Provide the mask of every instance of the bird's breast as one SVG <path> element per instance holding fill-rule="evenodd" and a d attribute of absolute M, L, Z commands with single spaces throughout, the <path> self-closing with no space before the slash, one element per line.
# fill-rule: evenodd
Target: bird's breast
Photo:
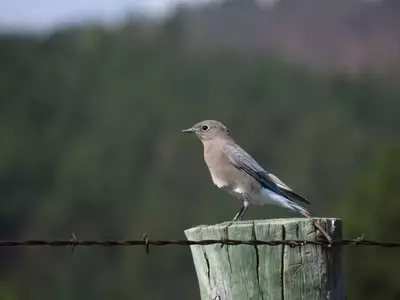
<path fill-rule="evenodd" d="M 228 182 L 223 177 L 218 175 L 217 172 L 214 172 L 213 169 L 209 168 L 213 183 L 219 188 L 225 187 L 228 186 Z"/>

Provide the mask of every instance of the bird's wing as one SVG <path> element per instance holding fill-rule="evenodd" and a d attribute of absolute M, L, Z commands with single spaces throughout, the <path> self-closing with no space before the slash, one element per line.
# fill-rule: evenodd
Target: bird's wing
<path fill-rule="evenodd" d="M 282 196 L 282 193 L 278 186 L 274 181 L 260 165 L 245 151 L 239 147 L 227 144 L 222 147 L 222 150 L 229 160 L 236 168 L 245 172 L 251 176 L 259 182 L 263 187 L 268 189 Z"/>
<path fill-rule="evenodd" d="M 242 148 L 228 144 L 223 146 L 222 150 L 232 164 L 237 168 L 245 172 L 249 175 L 256 179 L 263 187 L 268 189 L 282 196 L 291 200 L 296 200 L 304 202 L 310 204 L 310 202 L 303 197 L 293 191 L 275 175 L 266 171 L 245 151 Z"/>
<path fill-rule="evenodd" d="M 275 175 L 271 173 L 268 173 L 269 177 L 273 180 L 280 189 L 284 190 L 285 193 L 289 196 L 291 200 L 296 200 L 310 204 L 310 202 L 306 199 L 300 195 L 296 193 Z"/>
<path fill-rule="evenodd" d="M 268 175 L 275 183 L 275 184 L 279 185 L 277 186 L 286 190 L 291 190 L 291 188 L 286 185 L 283 181 L 278 178 L 278 177 L 271 173 L 268 173 Z"/>

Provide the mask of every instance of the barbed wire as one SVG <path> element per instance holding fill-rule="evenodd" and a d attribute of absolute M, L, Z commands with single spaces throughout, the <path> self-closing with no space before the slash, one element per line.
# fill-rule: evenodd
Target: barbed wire
<path fill-rule="evenodd" d="M 387 242 L 367 240 L 363 236 L 352 239 L 333 240 L 333 244 L 326 240 L 276 240 L 266 241 L 254 239 L 250 240 L 218 239 L 209 239 L 196 241 L 192 240 L 151 240 L 147 238 L 147 234 L 143 234 L 143 240 L 78 240 L 74 234 L 71 240 L 36 240 L 14 241 L 0 241 L 0 247 L 25 247 L 40 246 L 63 247 L 72 247 L 72 251 L 78 246 L 89 247 L 94 246 L 111 247 L 144 246 L 146 250 L 146 253 L 149 253 L 149 246 L 166 246 L 170 245 L 187 246 L 192 246 L 197 245 L 204 246 L 216 244 L 234 246 L 240 245 L 263 246 L 278 246 L 283 245 L 291 247 L 295 247 L 307 245 L 317 245 L 326 247 L 343 246 L 347 246 L 351 245 L 358 246 L 374 246 L 388 248 L 400 248 L 400 242 Z"/>

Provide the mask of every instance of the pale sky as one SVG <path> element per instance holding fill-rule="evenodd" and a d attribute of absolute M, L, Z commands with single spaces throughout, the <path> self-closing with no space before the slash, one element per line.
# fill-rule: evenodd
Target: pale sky
<path fill-rule="evenodd" d="M 47 30 L 66 23 L 76 23 L 80 21 L 91 20 L 99 20 L 105 22 L 112 22 L 118 20 L 130 13 L 136 13 L 148 16 L 163 16 L 174 8 L 175 4 L 182 3 L 189 4 L 210 2 L 214 0 L 0 0 L 0 30 L 14 29 L 35 30 Z"/>

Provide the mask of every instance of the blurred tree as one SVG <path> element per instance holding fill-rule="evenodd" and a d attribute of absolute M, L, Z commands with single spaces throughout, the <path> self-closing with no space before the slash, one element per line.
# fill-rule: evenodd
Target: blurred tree
<path fill-rule="evenodd" d="M 303 67 L 275 58 L 244 58 L 233 53 L 189 54 L 184 47 L 184 15 L 179 15 L 144 35 L 140 26 L 131 23 L 114 30 L 97 27 L 87 27 L 59 30 L 48 36 L 34 37 L 0 36 L 0 197 L 0 239 L 52 239 L 69 238 L 73 230 L 80 239 L 140 239 L 145 230 L 152 238 L 184 238 L 183 230 L 193 226 L 230 220 L 239 207 L 237 201 L 214 187 L 203 161 L 200 142 L 192 137 L 181 135 L 180 130 L 202 119 L 219 119 L 231 128 L 237 141 L 269 170 L 275 173 L 312 202 L 311 210 L 318 215 L 334 216 L 334 204 L 344 196 L 349 180 L 364 171 L 364 166 L 376 150 L 391 142 L 400 134 L 399 89 L 383 83 L 377 78 L 313 73 Z M 72 257 L 68 249 L 34 248 L 0 249 L 0 275 L 5 287 L 18 292 L 21 299 L 84 299 L 88 298 L 195 299 L 199 296 L 196 278 L 189 250 L 184 248 L 166 247 L 151 250 L 150 256 L 145 255 L 143 249 L 77 249 Z M 295 215 L 274 207 L 250 207 L 247 218 L 289 217 Z M 360 276 L 360 281 L 349 281 L 352 291 L 363 289 L 368 279 Z M 381 264 L 382 274 L 389 274 L 393 264 L 389 261 Z M 354 212 L 352 222 L 356 225 L 364 215 Z M 373 226 L 355 228 L 351 233 L 357 234 Z M 378 211 L 375 206 L 364 206 L 369 213 Z M 360 269 L 355 265 L 351 265 L 352 273 Z M 385 295 L 385 290 L 378 289 L 377 295 Z M 394 218 L 397 211 L 388 205 Z M 379 171 L 377 176 L 387 176 Z M 345 215 L 348 206 L 343 205 Z"/>
<path fill-rule="evenodd" d="M 380 153 L 370 167 L 356 184 L 352 186 L 350 192 L 341 205 L 346 235 L 352 237 L 359 236 L 362 232 L 367 239 L 386 241 L 400 241 L 400 234 L 398 230 L 400 223 L 399 213 L 400 209 L 400 186 L 398 182 L 400 177 L 400 148 L 395 148 L 386 152 Z M 396 266 L 400 265 L 400 260 L 397 249 L 374 247 L 368 248 L 364 247 L 346 248 L 346 263 L 349 294 L 350 299 L 381 299 L 394 300 L 400 298 L 400 288 L 398 284 L 400 277 L 400 271 Z"/>

